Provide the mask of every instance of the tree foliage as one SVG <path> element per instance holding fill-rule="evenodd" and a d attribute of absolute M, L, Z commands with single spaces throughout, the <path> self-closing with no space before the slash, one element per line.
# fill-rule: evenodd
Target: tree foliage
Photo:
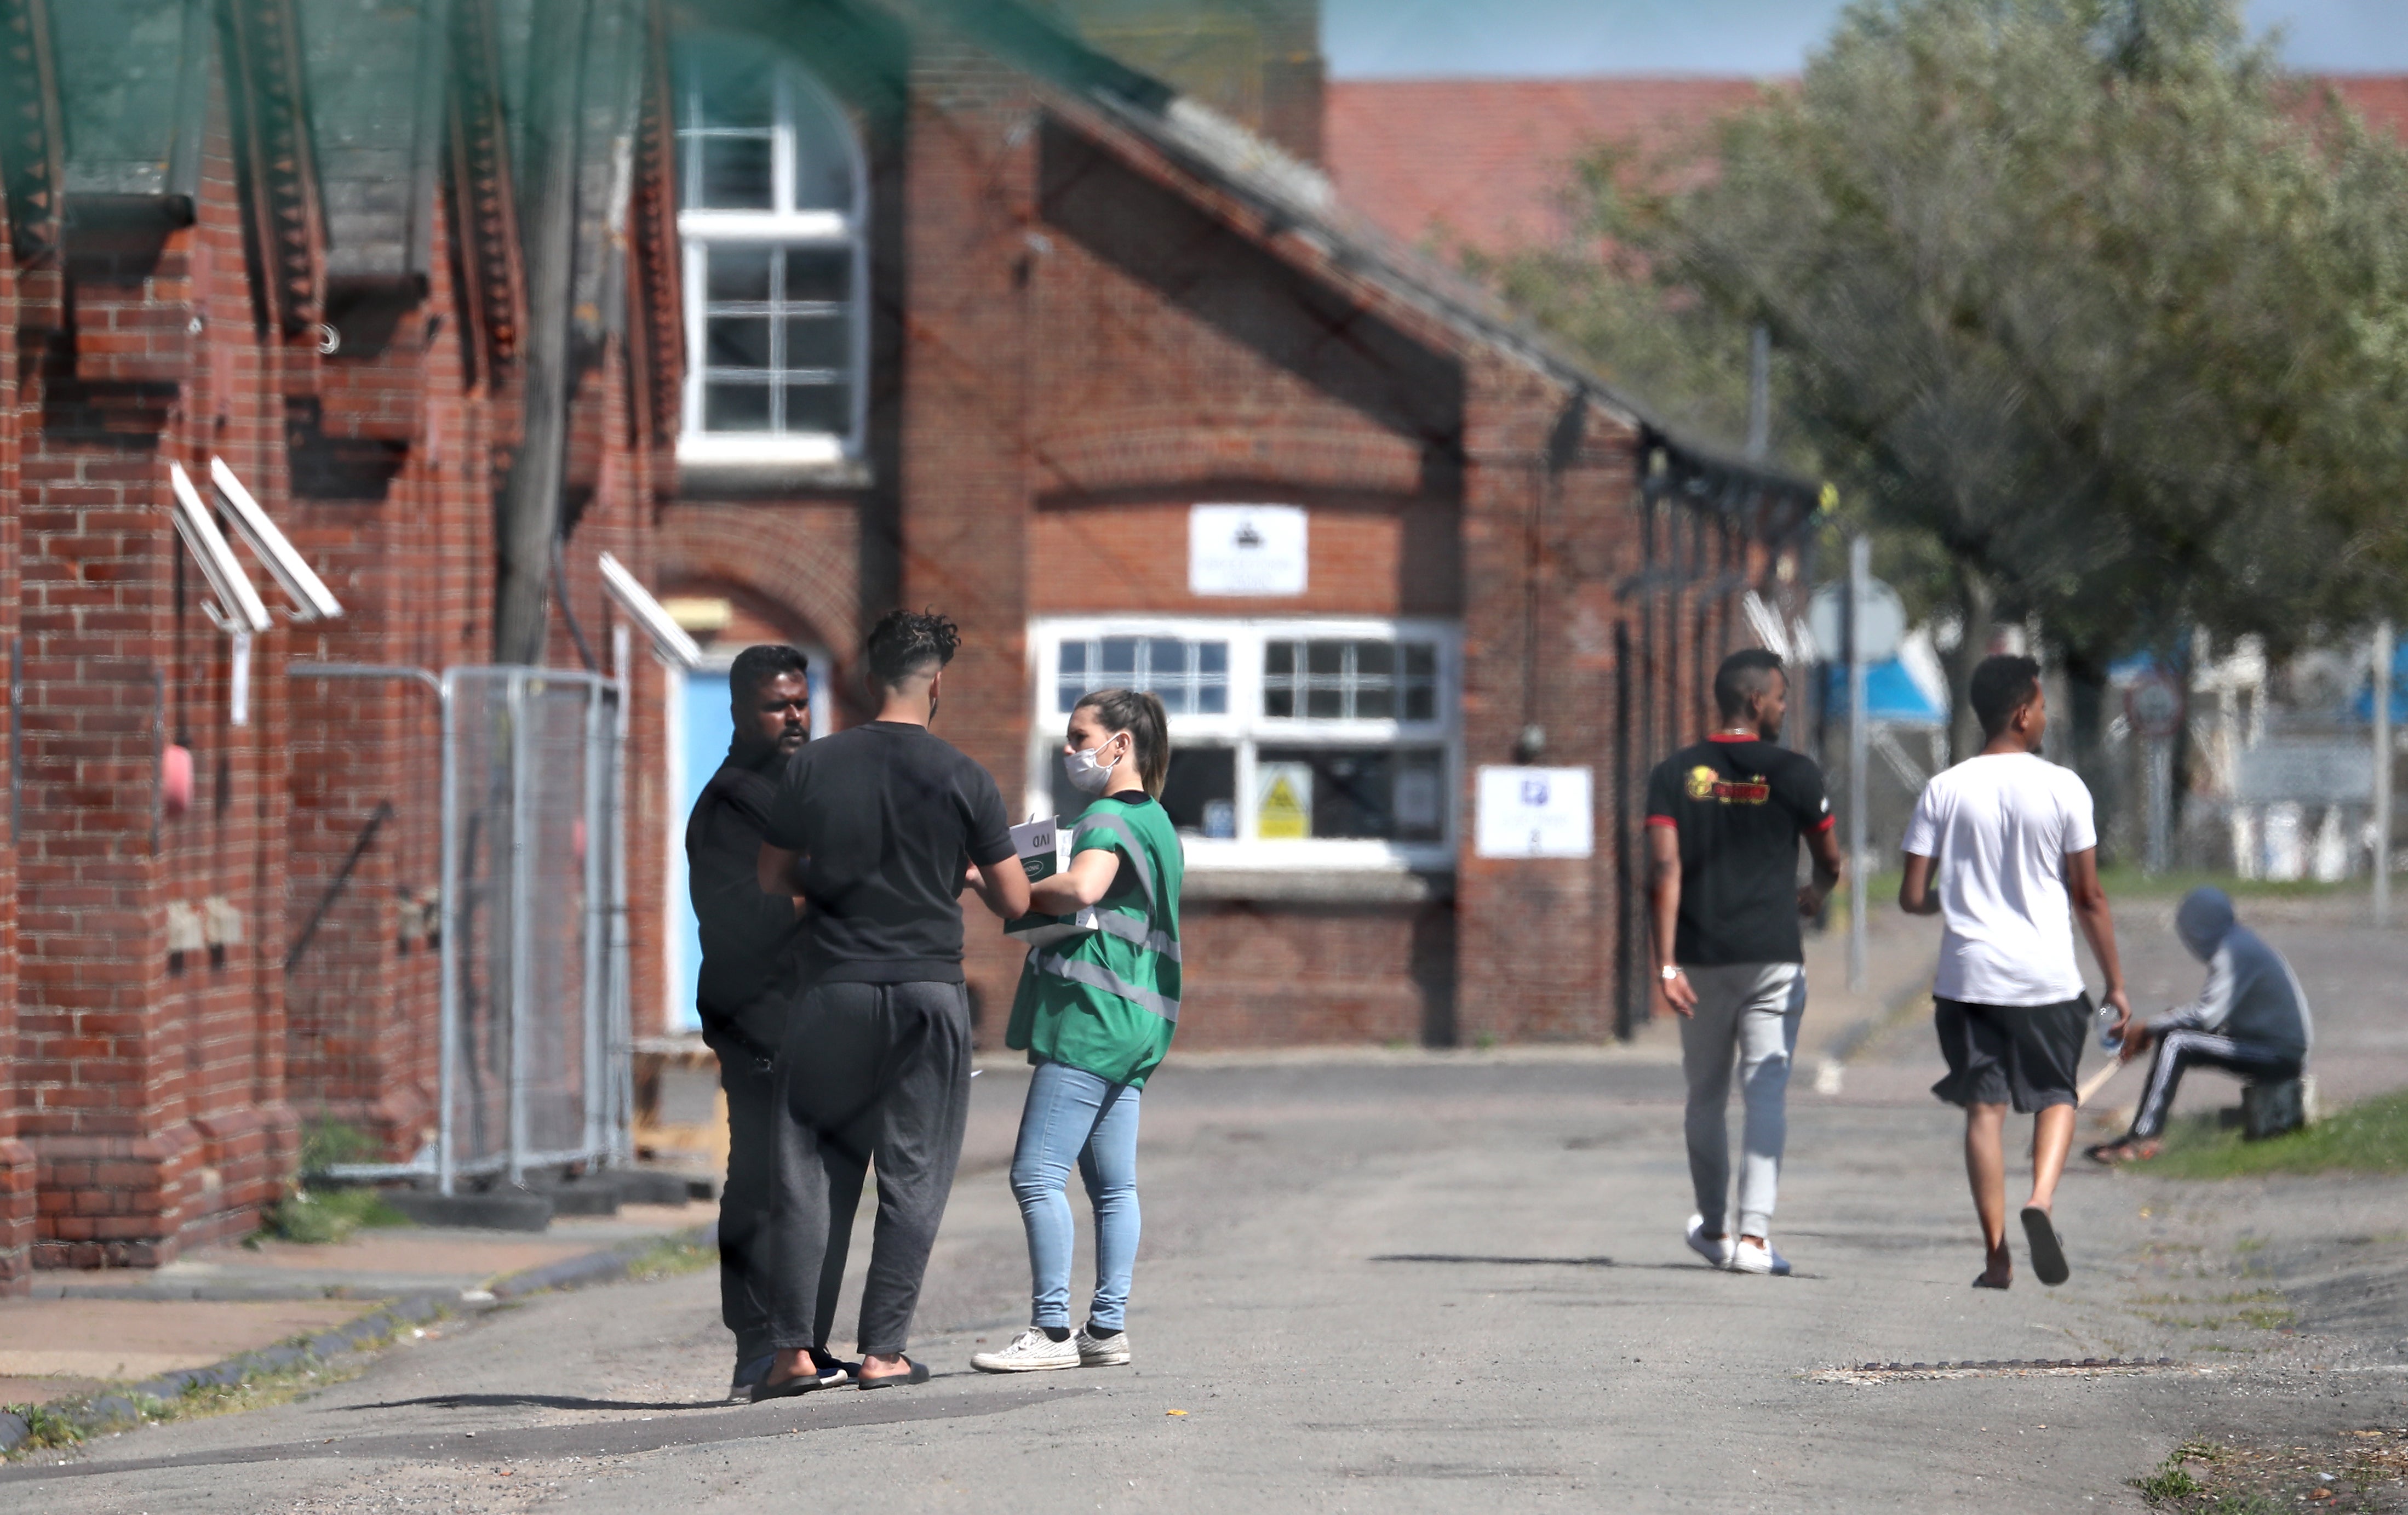
<path fill-rule="evenodd" d="M 1713 170 L 1635 165 L 1605 149 L 1582 165 L 1574 189 L 1602 253 L 1526 255 L 1492 270 L 1507 291 L 1675 415 L 1729 434 L 1745 403 L 1745 328 L 1760 323 L 1774 335 L 1783 453 L 1834 478 L 1902 560 L 1939 570 L 1923 585 L 1978 625 L 1992 608 L 2035 616 L 2077 685 L 2097 695 L 2109 657 L 2140 645 L 2176 645 L 2190 626 L 2264 636 L 2276 651 L 2401 603 L 2408 454 L 2408 154 L 2276 67 L 2265 47 L 2249 45 L 2230 0 L 1862 0 L 1791 88 L 1771 89 L 1703 144 Z"/>

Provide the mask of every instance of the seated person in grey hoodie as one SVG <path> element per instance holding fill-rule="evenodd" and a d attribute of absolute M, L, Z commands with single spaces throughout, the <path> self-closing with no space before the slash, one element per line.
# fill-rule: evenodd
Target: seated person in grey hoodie
<path fill-rule="evenodd" d="M 2127 1062 L 2156 1043 L 2157 1050 L 2130 1131 L 2118 1140 L 2087 1148 L 2089 1158 L 2108 1164 L 2155 1156 L 2175 1090 L 2187 1069 L 2198 1064 L 2221 1068 L 2253 1083 L 2280 1083 L 2299 1076 L 2313 1036 L 2308 1000 L 2285 958 L 2255 932 L 2237 923 L 2229 897 L 2214 887 L 2200 887 L 2186 897 L 2177 913 L 2176 931 L 2186 948 L 2208 966 L 2207 981 L 2200 997 L 2143 1025 L 2127 1027 L 2120 1056 Z"/>

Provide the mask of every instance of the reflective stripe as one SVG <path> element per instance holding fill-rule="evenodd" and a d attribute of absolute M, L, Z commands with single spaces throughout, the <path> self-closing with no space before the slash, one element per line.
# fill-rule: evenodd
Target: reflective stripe
<path fill-rule="evenodd" d="M 1158 905 L 1151 864 L 1145 850 L 1135 830 L 1123 817 L 1115 814 L 1104 813 L 1082 816 L 1074 829 L 1074 845 L 1077 831 L 1091 826 L 1101 827 L 1113 832 L 1125 844 L 1124 854 L 1134 867 L 1150 906 Z"/>
<path fill-rule="evenodd" d="M 1033 955 L 1034 960 L 1039 970 L 1111 993 L 1159 1016 L 1175 1025 L 1178 1018 L 1179 1002 L 1130 984 L 1101 965 L 1058 958 Z"/>
<path fill-rule="evenodd" d="M 1145 923 L 1114 912 L 1096 911 L 1094 924 L 1097 930 L 1154 952 L 1174 962 L 1182 961 L 1179 943 L 1163 933 L 1149 931 Z"/>

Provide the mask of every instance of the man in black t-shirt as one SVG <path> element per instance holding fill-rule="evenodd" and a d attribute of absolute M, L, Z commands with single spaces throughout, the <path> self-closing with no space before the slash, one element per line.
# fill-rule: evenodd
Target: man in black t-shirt
<path fill-rule="evenodd" d="M 790 892 L 764 893 L 758 883 L 758 853 L 767 835 L 780 773 L 810 737 L 808 659 L 789 645 L 759 645 L 739 652 L 728 672 L 734 729 L 728 755 L 695 803 L 685 832 L 689 887 L 702 947 L 696 1003 L 704 1038 L 718 1058 L 728 1113 L 730 1146 L 718 1232 L 724 1321 L 737 1339 L 737 1365 L 731 1393 L 748 1393 L 769 1371 L 768 1324 L 759 1248 L 774 1193 L 772 1064 L 792 995 L 794 957 L 802 938 L 799 913 Z"/>
<path fill-rule="evenodd" d="M 1785 1088 L 1805 1002 L 1800 916 L 1814 915 L 1840 877 L 1841 862 L 1821 772 L 1813 762 L 1778 745 L 1788 685 L 1780 660 L 1769 652 L 1753 648 L 1726 657 L 1714 679 L 1717 731 L 1657 766 L 1649 782 L 1647 821 L 1652 867 L 1652 917 L 1662 990 L 1682 1021 L 1683 1059 L 1688 1088 L 1684 1132 L 1698 1211 L 1688 1220 L 1685 1242 L 1715 1265 L 1742 1272 L 1785 1275 L 1790 1270 L 1768 1238 L 1785 1133 Z M 1726 1110 L 1735 1057 L 1740 1069 L 1745 1113 L 1736 1243 L 1727 1222 L 1730 1178 Z M 1816 865 L 1811 885 L 1797 882 L 1797 851 L 1802 837 Z"/>
<path fill-rule="evenodd" d="M 1026 913 L 1029 894 L 996 786 L 984 769 L 926 729 L 939 703 L 942 671 L 959 642 L 953 624 L 939 615 L 895 611 L 867 638 L 865 659 L 882 706 L 876 720 L 808 744 L 790 760 L 773 802 L 758 871 L 762 892 L 797 893 L 805 900 L 802 995 L 791 1011 L 777 1060 L 779 1190 L 771 1224 L 770 1341 L 778 1358 L 753 1398 L 781 1397 L 843 1380 L 824 1354 L 866 1166 L 875 1158 L 880 1202 L 857 1335 L 862 1389 L 924 1381 L 927 1370 L 902 1355 L 930 1248 L 946 1203 L 963 1139 L 969 1089 L 970 1019 L 961 963 L 965 934 L 958 897 L 967 883 L 1004 920 Z"/>

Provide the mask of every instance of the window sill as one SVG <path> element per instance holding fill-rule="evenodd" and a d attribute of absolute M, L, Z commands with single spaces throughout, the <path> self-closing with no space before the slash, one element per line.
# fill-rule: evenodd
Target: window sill
<path fill-rule="evenodd" d="M 753 494 L 796 489 L 856 489 L 869 487 L 875 477 L 867 463 L 847 455 L 833 439 L 763 439 L 687 436 L 680 438 L 677 452 L 680 490 L 688 493 Z"/>
<path fill-rule="evenodd" d="M 1314 904 L 1421 904 L 1452 901 L 1455 889 L 1453 870 L 1411 871 L 1393 868 L 1340 868 L 1328 867 L 1250 868 L 1190 868 L 1185 874 L 1181 895 L 1183 901 Z"/>

